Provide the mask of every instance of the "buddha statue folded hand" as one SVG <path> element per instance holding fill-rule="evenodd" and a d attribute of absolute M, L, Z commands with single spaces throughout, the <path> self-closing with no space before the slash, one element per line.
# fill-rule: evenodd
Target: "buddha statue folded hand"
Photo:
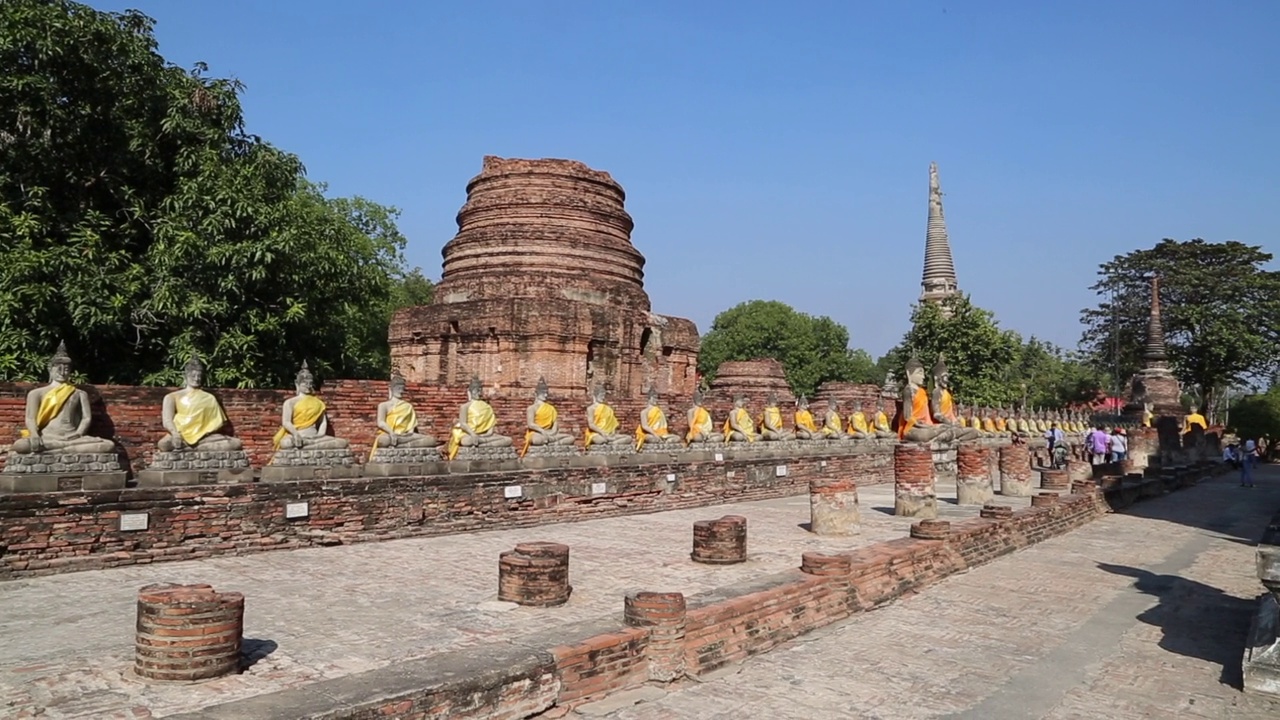
<path fill-rule="evenodd" d="M 28 392 L 24 417 L 24 427 L 10 449 L 12 453 L 21 454 L 50 452 L 59 453 L 111 453 L 115 447 L 113 441 L 86 435 L 92 420 L 89 396 L 70 382 L 72 363 L 64 343 L 60 343 L 48 366 L 49 384 Z"/>
<path fill-rule="evenodd" d="M 606 391 L 604 387 L 597 385 L 593 391 L 593 403 L 588 406 L 586 413 L 587 428 L 584 432 L 584 447 L 590 449 L 593 445 L 600 446 L 615 446 L 619 447 L 630 444 L 631 440 L 627 435 L 619 433 L 620 422 L 611 406 L 606 403 Z"/>
<path fill-rule="evenodd" d="M 903 389 L 902 402 L 902 411 L 899 418 L 898 433 L 900 440 L 915 442 L 929 442 L 936 439 L 947 440 L 954 437 L 954 431 L 951 425 L 937 423 L 930 409 L 930 399 L 928 391 L 924 388 L 925 374 L 923 366 L 917 359 L 911 358 L 905 365 L 906 384 Z"/>
<path fill-rule="evenodd" d="M 377 430 L 370 455 L 371 462 L 378 448 L 428 449 L 438 447 L 440 443 L 436 438 L 428 434 L 419 433 L 416 412 L 412 404 L 402 398 L 407 384 L 405 379 L 397 373 L 393 373 L 389 385 L 389 398 L 378 405 L 376 420 Z"/>
<path fill-rule="evenodd" d="M 844 423 L 839 411 L 837 399 L 831 397 L 827 402 L 827 410 L 825 414 L 823 426 L 821 429 L 821 438 L 829 440 L 839 440 L 848 438 L 844 431 Z"/>

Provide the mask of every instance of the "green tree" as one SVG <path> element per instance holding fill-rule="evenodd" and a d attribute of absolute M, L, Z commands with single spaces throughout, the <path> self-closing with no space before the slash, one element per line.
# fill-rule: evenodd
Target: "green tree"
<path fill-rule="evenodd" d="M 139 12 L 107 13 L 67 0 L 8 0 L 0 5 L 0 378 L 38 378 L 53 347 L 64 337 L 91 382 L 173 383 L 188 354 L 199 351 L 210 364 L 213 383 L 240 386 L 286 385 L 303 357 L 322 374 L 377 377 L 386 372 L 385 317 L 408 281 L 403 271 L 403 238 L 395 227 L 396 211 L 362 199 L 326 199 L 323 188 L 306 180 L 301 162 L 244 130 L 238 81 L 206 77 L 203 64 L 188 72 L 165 61 L 156 51 L 152 20 Z"/>
<path fill-rule="evenodd" d="M 1118 378 L 1129 378 L 1141 368 L 1150 303 L 1150 278 L 1159 276 L 1162 319 L 1172 367 L 1179 380 L 1198 389 L 1205 407 L 1215 407 L 1215 396 L 1232 383 L 1275 372 L 1280 363 L 1280 273 L 1263 268 L 1273 257 L 1261 248 L 1234 241 L 1213 243 L 1198 239 L 1182 242 L 1166 238 L 1153 248 L 1122 254 L 1099 266 L 1100 279 L 1092 288 L 1100 298 L 1099 306 L 1082 310 L 1081 319 L 1085 329 L 1080 345 L 1095 366 L 1112 371 Z"/>
<path fill-rule="evenodd" d="M 1105 377 L 1076 354 L 1067 352 L 1055 345 L 1038 339 L 1033 336 L 1021 345 L 1009 377 L 1020 389 L 1026 384 L 1026 403 L 1033 407 L 1056 408 L 1094 400 L 1105 385 Z"/>
<path fill-rule="evenodd" d="M 725 361 L 773 358 L 781 363 L 792 390 L 798 394 L 812 395 L 822 383 L 829 381 L 872 382 L 874 375 L 874 363 L 864 350 L 850 350 L 848 330 L 828 317 L 814 317 L 798 312 L 784 302 L 753 300 L 736 306 L 719 314 L 702 340 L 699 356 L 699 371 L 707 381 L 713 379 L 717 368 Z"/>
<path fill-rule="evenodd" d="M 1267 392 L 1243 397 L 1231 405 L 1229 413 L 1230 428 L 1242 438 L 1270 438 L 1271 446 L 1280 441 L 1280 387 L 1273 385 Z M 1269 456 L 1271 448 L 1265 453 Z"/>

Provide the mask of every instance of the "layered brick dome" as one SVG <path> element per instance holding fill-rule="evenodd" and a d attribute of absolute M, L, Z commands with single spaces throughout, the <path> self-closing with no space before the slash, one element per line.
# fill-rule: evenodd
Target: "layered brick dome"
<path fill-rule="evenodd" d="M 650 310 L 650 301 L 643 287 L 643 257 L 631 244 L 632 217 L 624 210 L 625 192 L 609 173 L 591 169 L 579 161 L 552 159 L 530 160 L 486 156 L 481 171 L 467 186 L 468 199 L 457 215 L 458 233 L 443 249 L 443 276 L 436 293 L 440 302 L 449 303 L 509 297 L 569 300 Z"/>

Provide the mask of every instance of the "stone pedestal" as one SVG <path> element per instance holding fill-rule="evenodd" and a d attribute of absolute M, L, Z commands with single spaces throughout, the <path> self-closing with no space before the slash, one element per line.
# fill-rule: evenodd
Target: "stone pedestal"
<path fill-rule="evenodd" d="M 999 449 L 1000 495 L 1014 497 L 1026 497 L 1032 494 L 1032 479 L 1027 446 L 1014 444 L 1003 447 Z"/>
<path fill-rule="evenodd" d="M 933 455 L 935 487 L 939 485 L 945 488 L 953 487 L 957 483 L 958 461 L 957 457 L 959 444 L 953 441 L 945 442 L 935 440 L 929 444 Z"/>
<path fill-rule="evenodd" d="M 532 607 L 549 607 L 561 605 L 568 601 L 573 588 L 569 585 L 569 547 L 563 544 L 548 542 L 519 543 L 513 550 L 500 553 L 498 599 Z"/>
<path fill-rule="evenodd" d="M 991 479 L 991 462 L 993 448 L 975 443 L 964 443 L 957 450 L 957 480 L 956 485 L 957 501 L 960 506 L 982 506 L 994 496 Z"/>
<path fill-rule="evenodd" d="M 624 602 L 624 621 L 628 626 L 648 628 L 649 640 L 644 650 L 650 680 L 664 683 L 679 679 L 685 675 L 684 644 L 686 621 L 686 603 L 684 595 L 678 592 L 649 592 L 633 591 L 626 594 Z"/>
<path fill-rule="evenodd" d="M 395 477 L 443 474 L 447 472 L 447 465 L 444 460 L 441 447 L 429 448 L 395 448 L 379 447 L 374 450 L 368 462 L 363 466 L 363 474 L 368 477 Z"/>
<path fill-rule="evenodd" d="M 148 680 L 185 683 L 214 678 L 234 672 L 238 669 L 243 627 L 244 596 L 236 592 L 216 592 L 207 584 L 180 585 L 157 584 L 144 587 L 138 592 L 134 668 L 137 675 Z"/>
<path fill-rule="evenodd" d="M 315 479 L 329 479 L 358 477 L 361 473 L 351 449 L 334 449 L 318 450 L 289 448 L 276 451 L 271 460 L 269 465 L 263 468 L 261 478 L 262 482 L 270 482 Z"/>
<path fill-rule="evenodd" d="M 0 493 L 27 493 L 69 491 L 86 491 L 119 489 L 125 487 L 126 475 L 115 453 L 67 453 L 49 452 L 22 454 L 10 452 L 7 457 L 3 472 L 0 476 Z"/>
<path fill-rule="evenodd" d="M 745 517 L 728 515 L 716 520 L 695 521 L 693 528 L 693 543 L 691 557 L 693 561 L 706 564 L 733 564 L 745 562 L 747 555 L 747 521 Z"/>
<path fill-rule="evenodd" d="M 586 454 L 591 455 L 598 455 L 617 456 L 632 455 L 636 453 L 634 441 L 630 441 L 625 443 L 609 444 L 593 444 L 586 450 Z M 746 443 L 735 443 L 733 447 L 740 445 L 746 446 Z"/>
<path fill-rule="evenodd" d="M 1071 482 L 1068 470 L 1044 469 L 1040 471 L 1041 484 L 1041 488 L 1045 490 L 1064 491 L 1069 490 Z"/>
<path fill-rule="evenodd" d="M 1256 551 L 1256 564 L 1258 576 L 1269 592 L 1259 597 L 1243 658 L 1243 685 L 1245 691 L 1280 698 L 1280 545 L 1260 544 Z M 1273 524 L 1263 541 L 1273 538 L 1280 539 L 1280 525 Z"/>
<path fill-rule="evenodd" d="M 515 447 L 507 446 L 505 447 L 459 447 L 453 461 L 499 461 L 520 460 Z"/>
<path fill-rule="evenodd" d="M 934 518 L 937 514 L 937 507 L 933 453 L 928 445 L 916 443 L 899 443 L 894 449 L 895 505 L 895 515 L 911 517 Z"/>
<path fill-rule="evenodd" d="M 228 484 L 254 481 L 248 457 L 243 450 L 227 451 L 207 451 L 195 449 L 186 449 L 178 451 L 164 452 L 156 451 L 150 465 L 138 474 L 137 483 L 139 487 L 155 487 L 189 485 Z"/>
<path fill-rule="evenodd" d="M 860 533 L 860 520 L 856 482 L 852 479 L 841 479 L 824 478 L 810 480 L 811 531 L 818 535 L 841 536 L 854 535 Z"/>

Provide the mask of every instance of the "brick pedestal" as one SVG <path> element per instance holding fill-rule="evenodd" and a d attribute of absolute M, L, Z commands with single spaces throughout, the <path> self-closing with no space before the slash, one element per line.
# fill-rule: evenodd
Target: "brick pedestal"
<path fill-rule="evenodd" d="M 1092 480 L 1093 476 L 1092 466 L 1088 461 L 1075 459 L 1069 459 L 1067 465 L 1067 473 L 1070 482 L 1074 482 L 1086 480 Z"/>
<path fill-rule="evenodd" d="M 1045 490 L 1065 491 L 1070 488 L 1070 479 L 1068 470 L 1060 470 L 1046 469 L 1040 471 L 1041 484 L 1041 488 Z"/>
<path fill-rule="evenodd" d="M 232 673 L 238 669 L 243 627 L 244 595 L 234 592 L 216 592 L 207 584 L 179 585 L 165 583 L 145 586 L 138 591 L 135 645 L 135 671 L 138 676 L 154 681 L 189 682 L 213 678 Z"/>
<path fill-rule="evenodd" d="M 824 478 L 810 480 L 811 531 L 818 535 L 845 536 L 857 534 L 860 530 L 860 520 L 856 482 L 852 479 L 839 479 Z"/>
<path fill-rule="evenodd" d="M 910 537 L 918 539 L 933 540 L 945 540 L 949 537 L 951 530 L 949 521 L 941 520 L 922 520 L 913 524 L 910 528 Z"/>
<path fill-rule="evenodd" d="M 1139 472 L 1145 470 L 1159 454 L 1159 442 L 1158 431 L 1154 428 L 1140 427 L 1129 433 L 1127 454 L 1129 459 L 1132 460 L 1134 469 Z"/>
<path fill-rule="evenodd" d="M 624 603 L 624 621 L 628 626 L 649 628 L 650 637 L 644 651 L 648 666 L 649 679 L 661 682 L 671 682 L 685 675 L 684 644 L 686 621 L 686 603 L 684 595 L 678 592 L 652 592 L 636 591 L 627 593 Z"/>
<path fill-rule="evenodd" d="M 983 506 L 980 512 L 980 517 L 987 519 L 1002 520 L 1006 520 L 1012 518 L 1013 510 L 1011 506 L 994 504 L 989 503 Z"/>
<path fill-rule="evenodd" d="M 569 547 L 563 544 L 548 542 L 519 543 L 513 550 L 500 553 L 498 599 L 532 607 L 550 607 L 566 603 L 572 591 L 569 581 Z"/>
<path fill-rule="evenodd" d="M 1040 493 L 1031 497 L 1031 507 L 1046 507 L 1057 503 L 1058 499 L 1058 495 L 1055 493 Z"/>
<path fill-rule="evenodd" d="M 1032 494 L 1032 482 L 1028 448 L 1024 445 L 1009 445 L 999 448 L 1000 491 L 1001 495 L 1013 497 L 1026 497 Z"/>
<path fill-rule="evenodd" d="M 733 564 L 746 561 L 747 521 L 745 517 L 729 515 L 716 520 L 695 521 L 693 528 L 693 546 L 691 556 L 692 561 L 708 564 Z"/>
<path fill-rule="evenodd" d="M 933 455 L 930 446 L 916 443 L 900 443 L 894 447 L 895 507 L 895 515 L 911 517 L 934 518 L 937 514 L 937 507 Z"/>
<path fill-rule="evenodd" d="M 958 505 L 965 505 L 981 506 L 993 497 L 990 467 L 992 454 L 992 448 L 976 444 L 965 443 L 959 446 L 957 453 L 957 479 L 956 489 Z"/>
<path fill-rule="evenodd" d="M 847 555 L 830 555 L 814 552 L 807 552 L 802 555 L 801 571 L 807 574 L 823 576 L 831 576 L 848 575 L 851 570 L 851 558 Z"/>
<path fill-rule="evenodd" d="M 958 472 L 958 443 L 953 441 L 943 442 L 936 440 L 930 443 L 930 448 L 933 454 L 934 470 L 934 484 L 935 488 L 939 485 L 945 488 L 950 488 L 957 482 Z"/>

